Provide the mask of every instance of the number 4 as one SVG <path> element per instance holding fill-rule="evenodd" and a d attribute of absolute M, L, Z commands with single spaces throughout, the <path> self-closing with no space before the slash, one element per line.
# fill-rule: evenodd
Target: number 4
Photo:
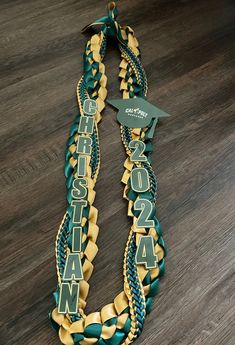
<path fill-rule="evenodd" d="M 135 258 L 136 264 L 145 264 L 145 268 L 148 269 L 156 268 L 157 266 L 158 259 L 154 251 L 154 244 L 153 237 L 151 236 L 144 236 L 140 238 L 139 244 L 137 248 L 136 256 Z"/>

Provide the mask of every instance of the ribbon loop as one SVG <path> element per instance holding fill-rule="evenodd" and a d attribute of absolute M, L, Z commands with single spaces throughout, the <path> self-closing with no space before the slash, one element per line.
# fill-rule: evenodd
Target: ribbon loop
<path fill-rule="evenodd" d="M 108 16 L 114 20 L 115 20 L 118 14 L 118 12 L 117 7 L 115 2 L 113 1 L 114 2 L 110 2 L 108 5 Z"/>
<path fill-rule="evenodd" d="M 119 25 L 117 21 L 116 20 L 118 13 L 117 7 L 115 2 L 110 2 L 108 5 L 108 15 L 100 18 L 98 19 L 94 22 L 90 24 L 89 24 L 82 29 L 82 32 L 84 32 L 91 28 L 95 26 L 100 26 L 102 32 L 103 31 L 107 36 L 111 36 L 113 37 L 118 35 L 119 27 Z"/>

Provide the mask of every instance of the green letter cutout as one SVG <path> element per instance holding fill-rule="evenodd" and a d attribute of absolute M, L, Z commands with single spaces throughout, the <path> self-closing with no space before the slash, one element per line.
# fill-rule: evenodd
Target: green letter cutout
<path fill-rule="evenodd" d="M 80 133 L 88 133 L 92 134 L 93 133 L 94 125 L 94 118 L 89 116 L 82 116 L 80 119 L 80 121 L 78 131 Z"/>
<path fill-rule="evenodd" d="M 86 174 L 86 158 L 87 160 L 86 156 L 83 156 L 79 155 L 78 158 L 77 168 L 77 172 L 78 176 L 80 176 L 84 177 Z"/>
<path fill-rule="evenodd" d="M 152 204 L 149 200 L 145 199 L 137 199 L 134 204 L 134 209 L 136 210 L 140 210 L 141 212 L 137 220 L 136 225 L 139 228 L 149 228 L 154 227 L 154 220 L 150 220 L 149 217 L 151 213 L 153 208 Z"/>
<path fill-rule="evenodd" d="M 132 154 L 130 158 L 131 161 L 146 161 L 147 159 L 147 158 L 143 153 L 145 150 L 146 146 L 144 142 L 139 140 L 131 140 L 129 144 L 129 148 L 135 149 Z"/>
<path fill-rule="evenodd" d="M 86 99 L 83 103 L 83 110 L 85 114 L 91 115 L 95 115 L 97 110 L 97 104 L 95 100 L 91 99 Z"/>
<path fill-rule="evenodd" d="M 149 177 L 148 171 L 144 168 L 134 168 L 131 172 L 131 188 L 136 192 L 144 192 L 148 190 L 150 188 Z"/>
<path fill-rule="evenodd" d="M 72 283 L 70 286 L 70 283 L 62 283 L 60 287 L 60 291 L 58 307 L 58 313 L 67 314 L 65 313 L 72 314 L 76 314 L 78 310 L 79 287 L 79 283 Z"/>
<path fill-rule="evenodd" d="M 81 252 L 82 233 L 82 228 L 80 227 L 73 227 L 72 238 L 72 252 Z"/>
<path fill-rule="evenodd" d="M 79 136 L 77 144 L 77 148 L 76 152 L 79 153 L 83 154 L 90 155 L 92 150 L 92 139 L 90 137 L 80 136 Z"/>
<path fill-rule="evenodd" d="M 145 264 L 146 269 L 150 269 L 158 267 L 157 266 L 158 259 L 155 253 L 154 248 L 154 244 L 152 236 L 144 236 L 140 238 L 139 244 L 137 248 L 136 255 L 136 264 Z"/>
<path fill-rule="evenodd" d="M 87 180 L 83 178 L 73 179 L 73 185 L 72 183 L 73 188 L 71 194 L 72 192 L 72 197 L 75 199 L 81 199 L 86 197 L 87 193 Z"/>
<path fill-rule="evenodd" d="M 79 224 L 81 223 L 82 215 L 83 208 L 87 206 L 87 201 L 85 200 L 73 200 L 71 204 L 71 205 L 74 209 L 73 214 L 73 223 L 75 224 Z"/>
<path fill-rule="evenodd" d="M 63 280 L 68 281 L 77 280 L 81 280 L 83 279 L 83 275 L 81 262 L 81 258 L 79 253 L 70 253 L 67 258 L 63 275 Z"/>

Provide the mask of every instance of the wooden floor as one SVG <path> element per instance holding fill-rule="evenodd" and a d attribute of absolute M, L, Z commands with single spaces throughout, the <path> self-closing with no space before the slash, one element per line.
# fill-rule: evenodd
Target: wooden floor
<path fill-rule="evenodd" d="M 159 294 L 155 300 L 154 309 L 146 321 L 144 332 L 135 345 L 234 345 L 234 255 L 235 243 L 232 233 L 235 223 L 235 164 L 234 78 L 235 6 L 232 0 L 163 1 L 127 0 L 119 3 L 119 21 L 134 28 L 141 46 L 143 62 L 149 81 L 149 100 L 172 115 L 158 126 L 154 142 L 153 166 L 158 176 L 159 190 L 157 204 L 158 216 L 161 222 L 168 251 L 165 276 L 161 281 Z M 50 327 L 47 315 L 54 305 L 52 293 L 56 286 L 54 247 L 56 233 L 66 207 L 66 191 L 63 170 L 65 145 L 70 126 L 77 112 L 75 89 L 82 72 L 82 57 L 84 45 L 89 36 L 81 34 L 81 29 L 87 24 L 104 15 L 106 11 L 106 1 L 50 0 L 1 0 L 0 7 L 0 73 L 1 123 L 0 127 L 1 149 L 0 183 L 1 195 L 1 226 L 0 345 L 59 345 L 57 334 Z M 97 194 L 95 205 L 99 210 L 100 234 L 98 240 L 99 252 L 94 262 L 95 268 L 91 283 L 87 312 L 95 311 L 111 301 L 122 288 L 122 264 L 124 248 L 130 225 L 127 215 L 127 204 L 122 198 L 123 187 L 120 182 L 125 156 L 120 137 L 115 111 L 107 105 L 100 128 L 102 160 L 101 170 L 96 188 Z M 119 53 L 112 44 L 105 60 L 110 98 L 120 97 L 118 79 Z"/>

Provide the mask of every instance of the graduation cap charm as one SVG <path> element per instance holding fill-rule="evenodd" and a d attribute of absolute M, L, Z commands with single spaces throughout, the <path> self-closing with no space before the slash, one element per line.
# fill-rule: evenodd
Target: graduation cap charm
<path fill-rule="evenodd" d="M 153 105 L 147 101 L 143 98 L 139 97 L 134 97 L 136 98 L 124 99 L 108 100 L 109 104 L 118 109 L 117 119 L 119 123 L 130 128 L 143 128 L 149 126 L 152 121 L 152 130 L 150 135 L 153 136 L 154 130 L 158 120 L 158 118 L 162 117 L 166 117 L 170 116 L 170 115 Z"/>

